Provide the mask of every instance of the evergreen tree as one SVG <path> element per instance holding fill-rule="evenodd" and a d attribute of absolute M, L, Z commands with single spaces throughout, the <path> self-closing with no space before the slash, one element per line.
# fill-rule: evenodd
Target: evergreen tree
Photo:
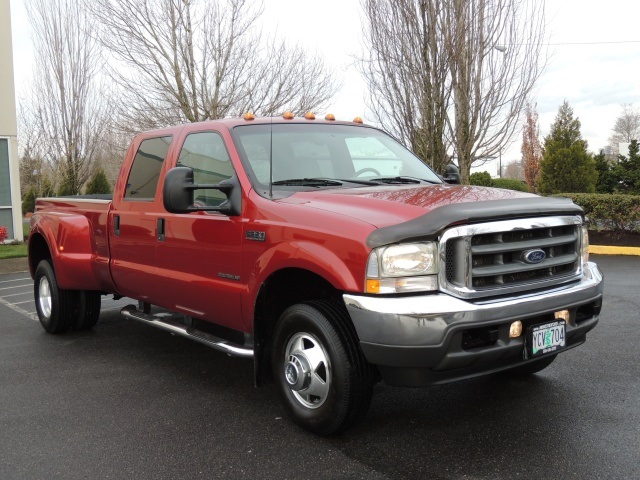
<path fill-rule="evenodd" d="M 33 213 L 35 210 L 35 206 L 37 194 L 35 187 L 32 186 L 26 193 L 23 199 L 22 206 L 22 213 L 24 217 L 28 213 Z"/>
<path fill-rule="evenodd" d="M 55 196 L 55 190 L 48 176 L 44 176 L 42 182 L 40 190 L 40 197 L 51 197 Z"/>
<path fill-rule="evenodd" d="M 57 192 L 57 196 L 61 197 L 72 196 L 76 194 L 73 187 L 72 183 L 69 179 L 65 177 L 60 185 Z"/>
<path fill-rule="evenodd" d="M 598 178 L 596 186 L 596 193 L 614 193 L 616 185 L 618 184 L 618 177 L 615 171 L 615 169 L 607 159 L 603 150 L 598 154 L 594 158 L 596 169 L 598 173 Z"/>
<path fill-rule="evenodd" d="M 544 150 L 541 168 L 539 186 L 540 191 L 545 194 L 568 193 L 594 193 L 598 175 L 595 162 L 591 155 L 587 152 L 587 142 L 582 139 L 580 131 L 580 121 L 573 117 L 573 111 L 566 100 L 559 109 L 555 120 L 551 127 L 551 131 L 544 141 Z"/>
<path fill-rule="evenodd" d="M 86 190 L 86 194 L 107 194 L 111 193 L 111 186 L 110 186 L 105 173 L 103 169 L 99 168 L 94 174 L 87 185 Z"/>
<path fill-rule="evenodd" d="M 616 189 L 619 193 L 636 194 L 640 194 L 640 147 L 635 139 L 634 140 L 630 142 L 628 154 L 626 157 L 621 155 L 619 157 L 619 161 L 614 170 L 616 175 L 619 179 Z"/>

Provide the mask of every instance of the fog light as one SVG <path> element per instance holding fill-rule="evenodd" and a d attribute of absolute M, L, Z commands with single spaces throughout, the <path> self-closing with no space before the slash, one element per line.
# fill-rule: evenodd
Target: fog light
<path fill-rule="evenodd" d="M 523 326 L 521 321 L 516 321 L 511 324 L 509 333 L 509 337 L 512 338 L 516 338 L 521 336 L 522 334 L 522 330 Z"/>
<path fill-rule="evenodd" d="M 570 318 L 570 314 L 569 310 L 562 310 L 554 313 L 555 319 L 558 320 L 563 320 L 566 322 L 564 323 L 569 323 Z"/>

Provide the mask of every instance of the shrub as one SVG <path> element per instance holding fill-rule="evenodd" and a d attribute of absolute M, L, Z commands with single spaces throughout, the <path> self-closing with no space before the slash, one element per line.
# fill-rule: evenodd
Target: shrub
<path fill-rule="evenodd" d="M 604 230 L 615 230 L 640 231 L 640 196 L 635 195 L 615 194 L 600 194 L 568 193 L 555 195 L 561 197 L 569 198 L 575 203 L 582 207 L 590 221 L 590 229 L 599 231 Z"/>
<path fill-rule="evenodd" d="M 500 178 L 492 179 L 490 174 L 485 171 L 483 172 L 476 172 L 470 175 L 469 182 L 471 185 L 492 187 L 506 189 L 522 191 L 526 192 L 528 191 L 526 183 L 514 179 Z"/>
<path fill-rule="evenodd" d="M 1 226 L 0 227 L 0 243 L 4 242 L 6 239 L 8 235 L 7 232 L 7 227 Z"/>
<path fill-rule="evenodd" d="M 491 186 L 498 188 L 514 190 L 520 191 L 527 192 L 528 190 L 526 183 L 518 180 L 506 178 L 498 178 L 496 179 L 492 179 Z"/>
<path fill-rule="evenodd" d="M 491 176 L 488 172 L 484 171 L 485 172 L 476 172 L 470 175 L 469 180 L 470 185 L 484 186 L 492 186 L 492 180 Z"/>

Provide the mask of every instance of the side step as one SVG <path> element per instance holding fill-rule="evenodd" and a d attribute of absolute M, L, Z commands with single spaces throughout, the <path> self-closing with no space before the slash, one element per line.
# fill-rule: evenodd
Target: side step
<path fill-rule="evenodd" d="M 140 321 L 146 324 L 184 337 L 198 342 L 207 346 L 226 353 L 231 356 L 249 358 L 253 358 L 253 349 L 245 346 L 235 344 L 207 333 L 191 327 L 187 327 L 181 324 L 168 319 L 150 314 L 144 313 L 137 309 L 135 305 L 128 305 L 122 308 L 121 313 L 124 317 Z"/>

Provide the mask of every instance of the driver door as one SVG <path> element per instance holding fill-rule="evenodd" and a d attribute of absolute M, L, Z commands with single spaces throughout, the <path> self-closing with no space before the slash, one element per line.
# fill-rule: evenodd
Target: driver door
<path fill-rule="evenodd" d="M 173 303 L 170 308 L 194 317 L 203 319 L 238 330 L 243 330 L 240 295 L 242 288 L 241 265 L 242 223 L 240 217 L 231 217 L 215 212 L 196 212 L 175 214 L 164 212 L 164 237 L 158 244 L 158 267 L 161 280 Z M 187 133 L 180 151 L 178 165 L 194 169 L 194 179 L 196 183 L 215 184 L 234 175 L 234 170 L 222 136 L 214 130 Z M 221 191 L 208 189 L 194 191 L 194 203 L 217 207 L 227 198 Z"/>

